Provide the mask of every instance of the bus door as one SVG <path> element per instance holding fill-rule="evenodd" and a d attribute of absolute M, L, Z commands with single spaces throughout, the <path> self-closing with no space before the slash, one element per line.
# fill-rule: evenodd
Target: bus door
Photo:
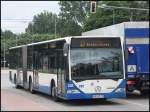
<path fill-rule="evenodd" d="M 64 64 L 63 50 L 57 50 L 57 92 L 59 96 L 63 96 L 65 93 L 65 84 L 64 71 L 65 71 L 64 69 L 65 67 L 64 66 L 65 62 Z"/>
<path fill-rule="evenodd" d="M 38 89 L 39 85 L 38 81 L 39 79 L 38 72 L 39 71 L 35 70 L 33 72 L 33 87 L 36 89 Z"/>
<path fill-rule="evenodd" d="M 22 57 L 23 61 L 22 59 L 23 65 L 23 86 L 26 90 L 28 88 L 27 81 L 27 46 L 26 46 L 22 48 Z"/>
<path fill-rule="evenodd" d="M 33 87 L 36 89 L 40 88 L 39 87 L 39 80 L 38 70 L 39 60 L 40 62 L 39 58 L 40 60 L 39 56 L 40 54 L 36 51 L 34 51 L 34 54 L 33 59 L 34 63 L 33 76 Z"/>

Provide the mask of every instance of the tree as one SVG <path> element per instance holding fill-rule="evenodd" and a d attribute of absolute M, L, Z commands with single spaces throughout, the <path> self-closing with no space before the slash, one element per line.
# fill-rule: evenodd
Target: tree
<path fill-rule="evenodd" d="M 57 15 L 50 12 L 45 11 L 39 14 L 34 16 L 33 21 L 29 23 L 28 27 L 26 28 L 26 32 L 32 34 L 37 34 L 35 33 L 40 34 L 46 34 L 44 33 L 50 34 L 54 34 L 55 32 L 55 18 L 57 22 L 58 17 L 57 16 Z"/>
<path fill-rule="evenodd" d="M 107 25 L 112 25 L 113 23 L 113 9 L 107 8 L 108 9 L 97 8 L 97 10 L 95 14 L 91 14 L 85 19 L 83 31 L 86 31 L 102 27 L 109 26 Z M 114 9 L 114 16 L 115 24 L 123 22 L 130 21 L 132 18 L 132 21 L 149 21 L 149 12 L 144 11 L 140 11 L 134 10 L 134 11 L 122 9 Z M 105 4 L 109 6 L 128 7 L 139 8 L 145 8 L 149 9 L 149 1 L 100 1 L 96 4 L 100 5 Z"/>
<path fill-rule="evenodd" d="M 89 4 L 90 6 L 89 1 L 60 1 L 59 3 L 61 11 L 59 14 L 59 21 L 57 27 L 58 25 L 57 29 L 59 30 L 57 30 L 61 36 L 68 36 L 73 35 L 71 36 L 77 35 L 81 35 L 83 24 L 84 20 L 85 22 L 85 17 L 89 14 L 86 12 L 89 12 L 89 7 L 90 9 Z M 63 31 L 62 29 L 63 27 Z"/>
<path fill-rule="evenodd" d="M 55 35 L 43 34 L 35 34 L 25 33 L 19 34 L 17 35 L 13 33 L 10 31 L 4 31 L 4 33 L 1 29 L 1 66 L 3 66 L 2 60 L 3 62 L 4 58 L 4 47 L 5 49 L 5 59 L 7 63 L 9 59 L 9 48 L 16 46 L 21 45 L 32 43 L 41 41 L 50 40 L 55 38 Z M 4 46 L 5 44 L 5 48 Z"/>
<path fill-rule="evenodd" d="M 60 1 L 59 3 L 61 11 L 59 15 L 60 17 L 61 18 L 67 20 L 72 20 L 76 23 L 82 27 L 85 19 L 85 16 L 86 18 L 89 12 L 90 6 L 90 2 L 88 1 Z"/>
<path fill-rule="evenodd" d="M 8 51 L 9 48 L 15 45 L 14 41 L 15 43 L 15 40 L 16 34 L 15 34 L 9 30 L 2 31 L 1 29 L 1 64 L 3 64 L 2 61 L 4 61 L 4 48 L 5 50 L 5 61 L 8 62 L 9 55 L 7 54 L 9 54 Z"/>
<path fill-rule="evenodd" d="M 4 39 L 5 36 L 5 39 L 13 38 L 17 35 L 15 34 L 9 30 L 2 31 L 1 29 L 1 39 Z"/>
<path fill-rule="evenodd" d="M 49 35 L 55 34 L 55 22 L 56 24 L 56 31 L 57 37 L 63 36 L 76 35 L 81 35 L 83 24 L 84 21 L 86 16 L 87 16 L 89 11 L 88 11 L 90 7 L 89 1 L 60 1 L 59 3 L 61 11 L 59 15 L 59 16 L 50 12 L 45 11 L 39 14 L 34 16 L 33 21 L 29 23 L 28 27 L 26 28 L 26 32 L 30 34 L 51 34 Z"/>
<path fill-rule="evenodd" d="M 70 36 L 74 36 L 81 35 L 82 30 L 80 26 L 72 20 L 66 20 L 60 19 L 57 24 L 57 31 L 58 35 L 62 36 L 60 37 Z"/>

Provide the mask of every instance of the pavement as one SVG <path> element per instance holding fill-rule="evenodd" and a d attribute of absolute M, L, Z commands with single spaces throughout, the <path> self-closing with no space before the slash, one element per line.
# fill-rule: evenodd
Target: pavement
<path fill-rule="evenodd" d="M 4 70 L 1 70 L 1 111 L 149 111 L 149 96 L 141 96 L 139 92 L 137 91 L 131 94 L 129 94 L 127 98 L 119 99 L 109 99 L 105 101 L 101 100 L 86 100 L 68 101 L 63 101 L 57 102 L 53 101 L 51 97 L 47 95 L 40 93 L 32 94 L 28 91 L 21 88 L 20 89 L 16 89 L 14 85 L 15 84 L 10 83 L 9 80 L 9 73 L 8 69 Z"/>

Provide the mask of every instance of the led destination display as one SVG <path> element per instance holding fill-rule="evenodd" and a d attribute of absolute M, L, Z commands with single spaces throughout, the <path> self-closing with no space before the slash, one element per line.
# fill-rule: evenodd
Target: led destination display
<path fill-rule="evenodd" d="M 120 46 L 120 41 L 119 43 L 120 39 L 121 38 L 114 38 L 116 39 L 112 38 L 81 38 L 83 39 L 79 38 L 73 38 L 71 42 L 71 47 L 74 48 L 119 48 Z"/>

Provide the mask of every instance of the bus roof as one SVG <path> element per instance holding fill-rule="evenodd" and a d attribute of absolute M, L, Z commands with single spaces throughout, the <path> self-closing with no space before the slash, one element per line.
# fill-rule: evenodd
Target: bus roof
<path fill-rule="evenodd" d="M 34 43 L 31 43 L 23 45 L 12 47 L 8 49 L 13 49 L 22 47 L 27 46 L 37 45 L 45 43 L 57 41 L 66 40 L 66 38 L 57 38 L 59 39 L 54 39 L 50 40 L 42 41 Z"/>
<path fill-rule="evenodd" d="M 27 44 L 13 47 L 9 48 L 11 51 L 11 49 L 20 48 L 26 46 L 30 46 L 42 44 L 52 42 L 56 42 L 54 41 L 58 42 L 56 41 L 67 40 L 73 38 L 91 38 L 92 37 L 97 38 L 101 38 L 106 37 L 104 38 L 108 37 L 108 36 L 70 36 L 72 37 L 67 37 L 55 39 L 43 41 L 38 42 L 34 43 Z M 120 37 L 116 37 L 115 38 L 119 38 Z M 111 39 L 112 38 L 113 38 L 115 37 L 111 37 Z M 110 37 L 110 36 L 109 37 L 110 39 Z"/>

